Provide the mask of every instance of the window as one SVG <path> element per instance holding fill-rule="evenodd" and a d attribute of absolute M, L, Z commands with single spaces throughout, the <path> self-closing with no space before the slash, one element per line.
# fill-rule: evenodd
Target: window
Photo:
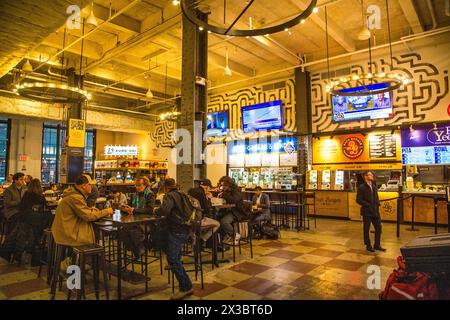
<path fill-rule="evenodd" d="M 9 120 L 4 118 L 0 118 L 0 183 L 4 182 L 8 173 L 8 163 L 9 149 L 10 127 L 10 122 Z"/>
<path fill-rule="evenodd" d="M 61 151 L 63 147 L 63 143 L 66 132 L 65 131 L 65 126 L 48 124 L 44 124 L 43 131 L 42 158 L 42 163 L 41 178 L 44 183 L 54 182 L 55 183 L 59 182 L 59 173 L 61 165 Z M 95 148 L 95 130 L 89 129 L 86 130 L 85 147 L 84 172 L 92 173 L 94 160 Z"/>
<path fill-rule="evenodd" d="M 60 161 L 60 157 L 61 151 L 60 144 L 58 144 L 59 140 L 60 126 L 56 126 L 44 124 L 43 133 L 42 156 L 41 178 L 43 183 L 58 182 L 58 174 Z"/>
<path fill-rule="evenodd" d="M 95 149 L 95 132 L 96 131 L 87 129 L 86 132 L 85 146 L 84 161 L 84 172 L 88 173 L 93 174 L 93 168 Z"/>

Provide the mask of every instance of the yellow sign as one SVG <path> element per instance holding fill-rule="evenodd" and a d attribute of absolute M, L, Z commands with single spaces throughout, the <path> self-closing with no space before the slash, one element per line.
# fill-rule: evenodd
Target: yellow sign
<path fill-rule="evenodd" d="M 313 164 L 318 165 L 327 164 L 331 165 L 338 164 L 344 164 L 337 167 L 332 167 L 335 169 L 354 169 L 354 163 L 376 162 L 389 160 L 401 162 L 401 148 L 400 135 L 398 131 L 394 133 L 388 132 L 375 132 L 365 135 L 358 133 L 344 135 L 315 138 L 313 140 Z M 352 164 L 347 168 L 347 164 Z M 332 169 L 330 166 L 326 169 Z M 377 169 L 375 168 L 366 168 L 369 169 Z"/>
<path fill-rule="evenodd" d="M 373 163 L 353 164 L 351 163 L 345 164 L 317 165 L 313 165 L 312 168 L 314 170 L 321 170 L 319 171 L 326 170 L 402 170 L 402 162 L 397 162 L 395 163 Z"/>
<path fill-rule="evenodd" d="M 68 142 L 68 146 L 71 147 L 77 147 L 84 148 L 85 144 L 85 121 L 80 119 L 70 119 L 69 121 Z"/>

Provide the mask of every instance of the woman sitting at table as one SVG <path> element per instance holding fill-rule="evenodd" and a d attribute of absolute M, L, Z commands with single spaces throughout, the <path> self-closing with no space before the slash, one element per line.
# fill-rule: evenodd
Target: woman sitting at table
<path fill-rule="evenodd" d="M 256 224 L 261 222 L 262 221 L 266 221 L 271 219 L 270 204 L 270 199 L 268 195 L 262 192 L 262 188 L 258 186 L 255 189 L 255 195 L 253 196 L 252 203 L 254 209 L 253 211 L 253 215 L 252 222 Z"/>
<path fill-rule="evenodd" d="M 121 210 L 129 215 L 138 214 L 153 214 L 153 210 L 155 202 L 155 195 L 151 189 L 146 186 L 146 180 L 143 178 L 137 178 L 135 188 L 136 186 L 136 192 L 132 199 L 131 206 L 127 205 L 122 205 Z M 135 226 L 121 231 L 120 236 L 127 249 L 131 250 L 137 259 L 145 253 L 145 244 L 144 246 L 145 235 L 144 230 L 139 226 Z"/>
<path fill-rule="evenodd" d="M 232 239 L 233 233 L 233 223 L 241 220 L 247 218 L 247 215 L 244 208 L 243 194 L 242 193 L 231 177 L 222 177 L 220 181 L 221 185 L 223 191 L 217 195 L 219 198 L 223 198 L 227 204 L 233 204 L 236 206 L 230 209 L 222 210 L 219 214 L 221 218 L 220 222 L 224 238 L 222 242 L 227 243 L 232 240 L 236 243 L 238 243 L 240 239 L 240 234 L 236 233 L 235 235 L 235 239 Z"/>
<path fill-rule="evenodd" d="M 20 266 L 22 254 L 25 250 L 32 255 L 31 266 L 35 266 L 39 258 L 37 248 L 47 221 L 47 217 L 44 213 L 45 200 L 42 189 L 41 184 L 39 179 L 33 179 L 28 183 L 27 190 L 21 199 L 20 210 L 22 217 L 19 223 L 18 231 L 14 253 L 14 258 Z"/>

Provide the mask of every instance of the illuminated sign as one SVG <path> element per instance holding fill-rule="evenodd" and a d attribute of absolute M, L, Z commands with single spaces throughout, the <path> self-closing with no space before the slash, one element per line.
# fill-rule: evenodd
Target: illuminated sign
<path fill-rule="evenodd" d="M 242 154 L 265 153 L 287 153 L 291 154 L 297 152 L 297 138 L 293 136 L 284 136 L 279 138 L 275 137 L 271 137 L 270 139 L 252 139 L 248 141 L 241 141 L 231 142 L 228 146 L 229 154 Z"/>
<path fill-rule="evenodd" d="M 138 146 L 114 146 L 108 145 L 104 147 L 104 155 L 107 156 L 138 156 L 139 150 Z"/>
<path fill-rule="evenodd" d="M 406 128 L 402 129 L 402 158 L 403 164 L 410 165 L 423 165 L 446 164 L 450 164 L 450 125 L 441 125 L 437 126 L 431 125 L 426 126 L 421 126 L 413 128 L 414 129 Z"/>
<path fill-rule="evenodd" d="M 342 150 L 344 155 L 348 158 L 353 160 L 361 156 L 364 150 L 364 142 L 360 139 L 357 137 L 350 137 L 346 139 L 345 139 L 343 143 L 342 144 Z"/>

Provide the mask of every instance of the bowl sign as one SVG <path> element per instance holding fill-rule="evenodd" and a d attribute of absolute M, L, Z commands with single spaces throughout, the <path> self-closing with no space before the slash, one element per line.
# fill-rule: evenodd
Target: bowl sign
<path fill-rule="evenodd" d="M 345 139 L 342 145 L 342 150 L 345 156 L 350 159 L 355 159 L 361 156 L 364 150 L 364 144 L 362 140 L 356 137 L 352 137 Z"/>

